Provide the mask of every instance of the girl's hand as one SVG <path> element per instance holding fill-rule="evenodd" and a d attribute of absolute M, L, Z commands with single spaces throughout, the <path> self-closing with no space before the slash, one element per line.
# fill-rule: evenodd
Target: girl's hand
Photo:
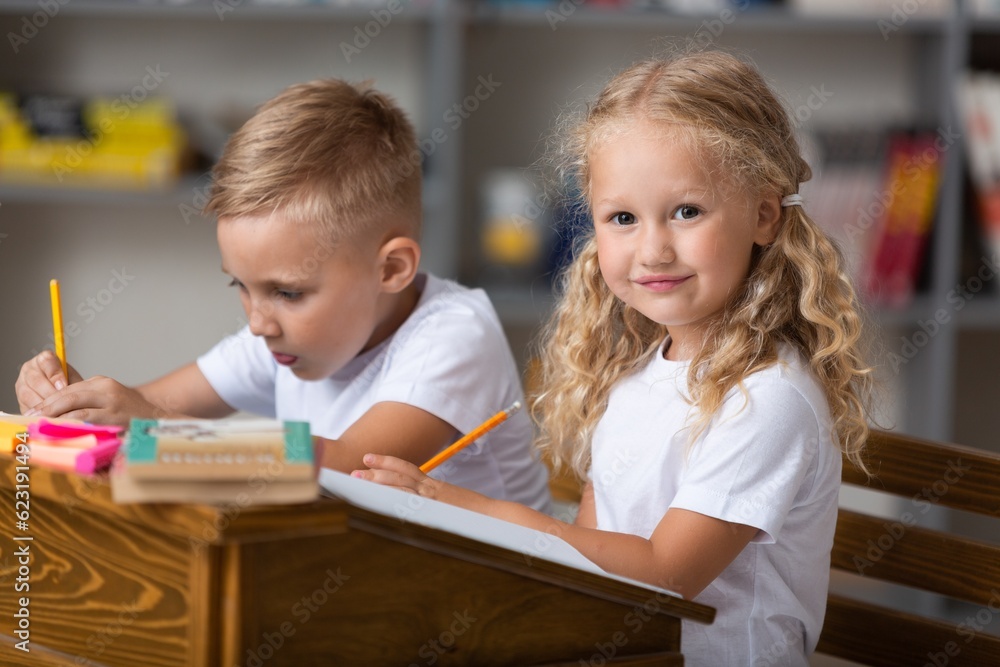
<path fill-rule="evenodd" d="M 366 454 L 363 459 L 364 464 L 369 466 L 370 470 L 356 470 L 351 473 L 353 477 L 367 480 L 395 488 L 427 498 L 436 500 L 485 514 L 493 514 L 495 501 L 488 497 L 458 486 L 434 479 L 422 472 L 418 466 L 396 457 L 372 454 Z"/>
<path fill-rule="evenodd" d="M 71 366 L 67 366 L 69 379 L 63 373 L 61 363 L 56 355 L 51 350 L 45 350 L 22 365 L 15 387 L 20 412 L 24 414 L 61 390 L 70 384 L 83 381 L 81 375 Z"/>
<path fill-rule="evenodd" d="M 421 471 L 419 467 L 407 461 L 391 456 L 367 454 L 363 458 L 364 465 L 369 466 L 370 470 L 356 470 L 351 473 L 353 477 L 359 478 L 400 489 L 421 496 L 431 498 L 437 498 L 439 488 L 443 483 L 429 477 Z"/>
<path fill-rule="evenodd" d="M 127 426 L 131 418 L 161 418 L 166 416 L 164 410 L 146 400 L 140 392 L 125 386 L 110 378 L 98 376 L 89 379 L 78 381 L 52 394 L 36 405 L 27 414 L 75 419 L 97 424 L 105 424 Z"/>

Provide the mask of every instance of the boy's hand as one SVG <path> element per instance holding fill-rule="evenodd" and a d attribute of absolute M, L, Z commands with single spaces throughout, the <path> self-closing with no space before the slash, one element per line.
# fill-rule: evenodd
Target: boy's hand
<path fill-rule="evenodd" d="M 67 366 L 70 378 L 66 378 L 63 373 L 61 363 L 56 355 L 47 349 L 22 365 L 18 378 L 15 384 L 15 389 L 21 414 L 25 413 L 70 384 L 82 381 L 81 375 L 71 366 Z"/>
<path fill-rule="evenodd" d="M 57 417 L 80 420 L 96 424 L 118 425 L 127 427 L 131 418 L 161 418 L 166 416 L 164 410 L 146 400 L 140 392 L 125 386 L 110 378 L 98 376 L 79 381 L 53 394 L 34 406 L 30 413 L 53 418 Z"/>

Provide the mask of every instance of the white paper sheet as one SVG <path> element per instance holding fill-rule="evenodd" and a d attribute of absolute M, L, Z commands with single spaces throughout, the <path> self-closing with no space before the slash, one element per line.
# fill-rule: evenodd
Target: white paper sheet
<path fill-rule="evenodd" d="M 351 504 L 379 514 L 456 534 L 474 540 L 511 550 L 523 554 L 530 565 L 532 559 L 545 560 L 670 595 L 677 594 L 647 584 L 606 572 L 563 540 L 555 536 L 468 510 L 353 477 L 330 469 L 323 469 L 318 479 L 323 493 L 345 500 Z"/>

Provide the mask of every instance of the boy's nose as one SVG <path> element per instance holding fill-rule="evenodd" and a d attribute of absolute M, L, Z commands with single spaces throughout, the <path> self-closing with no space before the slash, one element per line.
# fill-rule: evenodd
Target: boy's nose
<path fill-rule="evenodd" d="M 273 316 L 273 305 L 268 302 L 263 302 L 265 303 L 252 305 L 248 315 L 250 332 L 254 335 L 258 336 L 271 337 L 276 336 L 280 331 L 277 322 Z"/>

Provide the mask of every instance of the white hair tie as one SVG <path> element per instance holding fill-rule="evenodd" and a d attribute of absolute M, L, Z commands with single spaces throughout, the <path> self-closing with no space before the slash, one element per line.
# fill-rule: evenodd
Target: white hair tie
<path fill-rule="evenodd" d="M 803 202 L 803 199 L 801 195 L 796 193 L 797 194 L 791 194 L 783 197 L 780 203 L 781 207 L 802 206 Z"/>

